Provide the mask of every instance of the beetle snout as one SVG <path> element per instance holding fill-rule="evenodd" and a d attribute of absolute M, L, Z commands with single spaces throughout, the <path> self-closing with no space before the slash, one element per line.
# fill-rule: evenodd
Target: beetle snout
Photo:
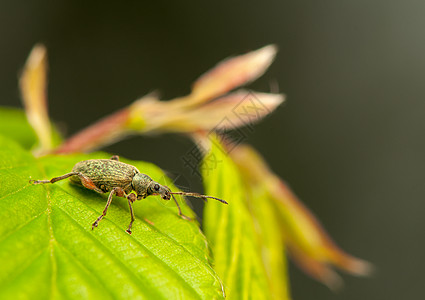
<path fill-rule="evenodd" d="M 170 200 L 171 199 L 171 195 L 169 191 L 168 190 L 164 188 L 161 192 L 160 194 L 162 198 L 162 199 L 166 200 Z"/>

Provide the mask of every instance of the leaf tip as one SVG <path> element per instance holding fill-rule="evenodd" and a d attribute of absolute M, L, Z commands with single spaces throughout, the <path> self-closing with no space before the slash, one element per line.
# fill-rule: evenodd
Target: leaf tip
<path fill-rule="evenodd" d="M 268 67 L 273 61 L 278 51 L 278 47 L 274 44 L 270 44 L 263 47 L 253 52 L 255 55 L 257 59 L 258 64 L 264 66 Z"/>
<path fill-rule="evenodd" d="M 349 261 L 344 264 L 340 265 L 341 268 L 346 271 L 354 275 L 361 276 L 368 276 L 372 275 L 375 271 L 375 268 L 372 263 L 369 262 L 361 259 L 355 258 L 351 258 Z"/>

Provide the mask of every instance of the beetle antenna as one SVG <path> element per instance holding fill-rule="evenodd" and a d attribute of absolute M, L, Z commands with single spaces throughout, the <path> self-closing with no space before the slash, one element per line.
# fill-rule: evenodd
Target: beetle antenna
<path fill-rule="evenodd" d="M 208 198 L 210 199 L 214 199 L 225 204 L 229 204 L 226 201 L 219 198 L 214 197 L 200 194 L 199 193 L 185 192 L 171 192 L 170 194 L 182 195 L 194 197 L 200 198 L 204 200 L 205 202 Z"/>

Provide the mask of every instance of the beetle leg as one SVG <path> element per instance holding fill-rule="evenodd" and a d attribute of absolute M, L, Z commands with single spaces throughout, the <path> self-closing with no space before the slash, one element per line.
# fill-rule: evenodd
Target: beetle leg
<path fill-rule="evenodd" d="M 133 221 L 134 223 L 135 218 L 132 206 L 132 204 L 136 199 L 136 195 L 132 193 L 128 195 L 127 198 L 130 210 L 131 218 L 131 220 L 127 230 L 125 231 L 130 234 L 131 234 L 131 229 Z"/>
<path fill-rule="evenodd" d="M 118 155 L 114 155 L 109 159 L 112 160 L 119 161 L 119 156 Z"/>
<path fill-rule="evenodd" d="M 61 176 L 52 178 L 51 180 L 30 180 L 30 183 L 35 184 L 53 183 L 54 183 L 61 180 L 65 179 L 74 175 L 78 175 L 82 173 L 75 172 L 71 172 L 66 174 L 65 174 Z"/>
<path fill-rule="evenodd" d="M 112 201 L 113 195 L 115 195 L 115 194 L 122 197 L 124 195 L 124 191 L 119 187 L 114 187 L 110 193 L 108 198 L 107 203 L 103 211 L 102 215 L 100 215 L 92 225 L 92 231 L 96 226 L 97 228 L 98 224 L 106 214 L 109 207 Z"/>
<path fill-rule="evenodd" d="M 80 179 L 81 183 L 85 188 L 93 190 L 99 193 L 105 193 L 95 185 L 92 180 L 81 173 L 79 172 L 71 172 L 61 176 L 52 178 L 51 180 L 30 180 L 30 183 L 35 184 L 55 183 L 55 182 L 68 178 L 72 176 L 78 176 Z"/>
<path fill-rule="evenodd" d="M 172 197 L 174 201 L 177 206 L 179 213 L 179 217 L 180 215 L 183 219 L 190 220 L 191 220 L 191 218 L 183 214 L 181 210 L 180 206 L 177 201 L 173 194 L 171 194 Z"/>

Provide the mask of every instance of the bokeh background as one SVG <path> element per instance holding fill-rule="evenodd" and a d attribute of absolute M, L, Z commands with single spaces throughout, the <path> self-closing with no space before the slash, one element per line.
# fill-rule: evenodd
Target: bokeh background
<path fill-rule="evenodd" d="M 0 0 L 0 105 L 21 107 L 17 85 L 17 77 L 32 46 L 39 41 L 48 46 L 50 67 L 48 95 L 51 116 L 68 137 L 103 116 L 129 104 L 139 97 L 157 89 L 165 100 L 187 94 L 193 81 L 223 58 L 256 49 L 270 43 L 277 44 L 280 50 L 276 60 L 267 73 L 249 87 L 258 91 L 267 92 L 276 88 L 287 95 L 286 103 L 257 126 L 246 140 L 261 151 L 275 172 L 285 179 L 304 202 L 317 216 L 339 245 L 349 252 L 374 263 L 377 272 L 370 278 L 356 278 L 344 275 L 345 288 L 336 294 L 306 276 L 291 264 L 290 273 L 293 299 L 424 299 L 423 285 L 425 262 L 425 186 L 423 182 L 425 166 L 425 83 L 425 1 L 368 0 L 276 1 L 216 1 L 212 3 L 151 1 L 10 1 Z M 191 142 L 182 136 L 164 135 L 131 138 L 105 149 L 129 158 L 150 161 L 180 177 L 178 183 L 197 191 L 203 189 L 200 180 L 180 159 L 192 148 Z"/>

